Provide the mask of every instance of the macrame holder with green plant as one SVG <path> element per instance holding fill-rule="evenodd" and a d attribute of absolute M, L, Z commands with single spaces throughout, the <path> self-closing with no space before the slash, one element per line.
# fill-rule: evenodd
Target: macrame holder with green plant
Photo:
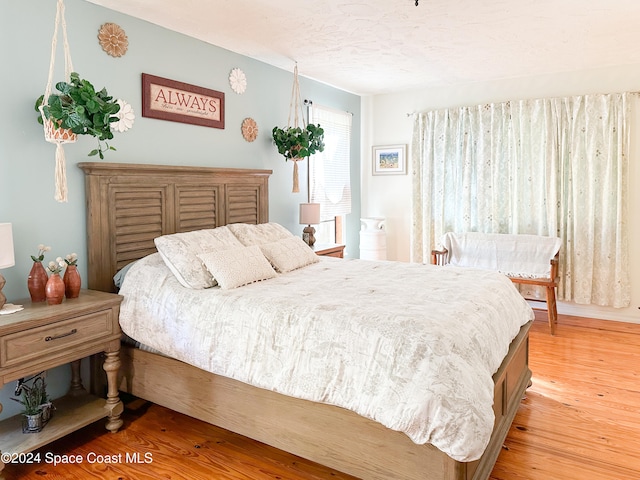
<path fill-rule="evenodd" d="M 290 103 L 288 120 L 287 125 L 299 128 L 304 117 L 304 113 L 302 109 L 302 105 L 299 85 L 298 76 L 298 68 L 296 63 L 294 70 L 294 78 Z M 293 187 L 292 192 L 299 192 L 299 185 L 298 162 L 303 158 L 296 156 L 292 158 L 294 163 L 293 174 Z M 291 122 L 292 111 L 294 117 L 293 126 Z M 299 112 L 301 116 L 297 116 Z"/>
<path fill-rule="evenodd" d="M 55 169 L 55 200 L 59 202 L 67 202 L 66 162 L 64 151 L 62 145 L 66 143 L 74 143 L 77 139 L 77 135 L 70 130 L 61 128 L 51 120 L 46 118 L 44 111 L 44 107 L 48 104 L 48 100 L 52 90 L 59 27 L 61 26 L 64 46 L 65 76 L 65 80 L 69 82 L 73 68 L 67 36 L 63 0 L 58 0 L 57 5 L 54 31 L 51 48 L 50 66 L 48 76 L 48 81 L 45 90 L 43 103 L 39 107 L 43 122 L 45 141 L 56 144 L 56 149 L 55 158 L 56 162 Z"/>
<path fill-rule="evenodd" d="M 322 152 L 324 148 L 323 138 L 324 130 L 318 125 L 309 124 L 303 127 L 304 118 L 298 78 L 298 69 L 296 64 L 294 68 L 294 76 L 287 127 L 283 129 L 276 126 L 272 131 L 273 139 L 278 149 L 278 152 L 284 156 L 286 160 L 292 160 L 294 163 L 293 174 L 293 193 L 299 192 L 298 162 L 318 151 Z"/>

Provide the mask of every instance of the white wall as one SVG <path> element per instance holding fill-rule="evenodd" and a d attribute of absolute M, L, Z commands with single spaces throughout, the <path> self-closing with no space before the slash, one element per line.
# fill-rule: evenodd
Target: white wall
<path fill-rule="evenodd" d="M 362 98 L 362 115 L 365 131 L 362 136 L 363 147 L 362 162 L 362 199 L 361 208 L 362 216 L 381 216 L 387 218 L 387 255 L 389 260 L 410 261 L 410 245 L 412 174 L 410 162 L 407 176 L 372 176 L 371 147 L 375 145 L 406 144 L 410 148 L 413 125 L 413 116 L 408 114 L 442 108 L 518 99 L 556 97 L 592 93 L 609 93 L 629 91 L 637 91 L 640 84 L 640 64 L 588 71 L 556 73 L 527 78 L 517 78 L 481 83 L 431 88 Z M 630 270 L 632 291 L 631 306 L 623 309 L 617 309 L 561 303 L 557 309 L 562 313 L 640 323 L 640 214 L 640 189 L 632 187 L 640 182 L 640 122 L 633 121 L 631 137 L 629 219 Z"/>

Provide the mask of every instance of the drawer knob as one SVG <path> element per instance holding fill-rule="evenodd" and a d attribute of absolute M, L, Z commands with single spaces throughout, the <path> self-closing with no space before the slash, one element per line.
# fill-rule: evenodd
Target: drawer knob
<path fill-rule="evenodd" d="M 62 334 L 54 336 L 49 336 L 45 337 L 45 340 L 46 342 L 55 340 L 72 335 L 76 333 L 77 333 L 77 329 L 75 328 L 69 332 Z"/>

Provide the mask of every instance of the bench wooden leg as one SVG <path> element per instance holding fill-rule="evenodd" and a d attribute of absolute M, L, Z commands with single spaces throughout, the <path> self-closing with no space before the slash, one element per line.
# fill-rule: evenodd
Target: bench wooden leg
<path fill-rule="evenodd" d="M 546 295 L 548 315 L 548 319 L 550 330 L 551 335 L 555 335 L 555 331 L 557 322 L 557 309 L 556 302 L 555 287 L 546 287 Z"/>

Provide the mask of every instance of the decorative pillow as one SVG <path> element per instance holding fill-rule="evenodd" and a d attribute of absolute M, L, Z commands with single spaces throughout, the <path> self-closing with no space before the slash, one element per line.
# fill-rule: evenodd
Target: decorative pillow
<path fill-rule="evenodd" d="M 237 238 L 224 226 L 213 229 L 207 229 L 161 236 L 154 239 L 155 246 L 166 264 L 181 284 L 187 288 L 200 289 L 208 288 L 216 285 L 216 281 L 202 263 L 197 255 L 219 250 L 243 246 Z"/>
<path fill-rule="evenodd" d="M 253 246 L 233 248 L 231 249 L 200 254 L 198 256 L 212 275 L 216 278 L 218 283 L 222 289 L 230 289 L 251 283 L 275 277 L 276 273 L 262 253 L 259 246 Z"/>
<path fill-rule="evenodd" d="M 265 256 L 278 272 L 285 273 L 320 261 L 318 256 L 314 252 L 300 237 L 292 236 L 275 242 L 259 246 Z"/>
<path fill-rule="evenodd" d="M 229 224 L 227 227 L 237 238 L 241 243 L 247 246 L 254 245 L 262 245 L 268 243 L 275 242 L 279 240 L 293 236 L 291 232 L 279 224 L 275 223 L 251 224 L 240 223 L 236 224 Z"/>

